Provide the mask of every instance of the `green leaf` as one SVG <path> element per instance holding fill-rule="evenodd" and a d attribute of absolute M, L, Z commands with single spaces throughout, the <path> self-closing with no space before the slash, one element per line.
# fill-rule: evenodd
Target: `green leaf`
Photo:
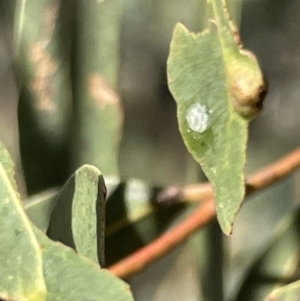
<path fill-rule="evenodd" d="M 106 189 L 101 172 L 95 167 L 89 165 L 85 165 L 77 170 L 73 176 L 69 179 L 63 188 L 57 200 L 52 213 L 47 234 L 51 239 L 59 241 L 77 250 L 78 253 L 91 259 L 97 263 L 99 262 L 104 266 L 105 216 L 105 201 Z M 98 253 L 100 258 L 98 259 Z"/>
<path fill-rule="evenodd" d="M 30 197 L 24 201 L 24 207 L 27 214 L 31 221 L 41 230 L 45 233 L 49 227 L 49 223 L 52 211 L 59 195 L 59 189 L 50 189 L 43 192 Z M 107 197 L 109 198 L 110 194 L 112 194 L 116 188 L 120 184 L 118 177 L 109 177 L 105 179 L 105 184 L 107 188 Z"/>
<path fill-rule="evenodd" d="M 46 300 L 46 289 L 43 277 L 41 251 L 33 233 L 29 222 L 21 206 L 21 203 L 2 164 L 0 162 L 0 254 L 0 300 L 24 300 L 39 301 Z"/>
<path fill-rule="evenodd" d="M 119 183 L 119 179 L 105 178 L 105 182 L 108 189 L 108 198 L 106 204 L 106 261 L 108 265 L 113 263 L 143 246 L 154 239 L 169 227 L 172 222 L 186 210 L 186 204 L 178 204 L 171 207 L 159 206 L 152 204 L 153 196 L 156 192 L 158 188 L 153 187 L 144 181 L 136 179 L 131 179 L 126 183 Z M 57 198 L 57 215 L 61 209 L 62 214 L 57 216 L 57 223 L 53 223 L 51 238 L 58 240 L 75 249 L 75 245 L 72 234 L 69 230 L 71 216 L 67 213 L 71 205 L 70 201 L 74 195 L 74 181 L 69 180 L 62 190 L 58 198 L 55 191 L 49 191 L 31 198 L 25 202 L 25 208 L 27 213 L 30 218 L 40 229 L 44 230 L 48 227 L 51 213 Z M 98 245 L 104 246 L 99 240 Z M 121 243 L 122 248 L 118 247 Z M 62 219 L 65 223 L 61 223 Z"/>
<path fill-rule="evenodd" d="M 19 0 L 16 8 L 15 29 L 15 46 L 17 50 L 17 60 L 22 82 L 26 91 L 22 98 L 23 109 L 30 110 L 31 114 L 36 126 L 47 139 L 56 144 L 62 143 L 67 137 L 70 119 L 71 97 L 68 56 L 69 58 L 67 40 L 65 38 L 68 16 L 62 13 L 63 9 L 71 9 L 63 2 L 52 0 L 33 0 L 29 1 Z M 29 129 L 32 131 L 38 130 L 36 129 Z"/>
<path fill-rule="evenodd" d="M 24 201 L 24 207 L 27 215 L 32 222 L 41 230 L 45 233 L 49 226 L 50 217 L 53 210 L 54 205 L 58 195 L 57 189 L 52 189 L 44 192 L 31 197 Z"/>
<path fill-rule="evenodd" d="M 266 301 L 292 301 L 299 300 L 300 292 L 300 280 L 285 286 L 276 290 L 272 293 L 266 298 Z"/>
<path fill-rule="evenodd" d="M 53 242 L 33 225 L 33 230 L 24 212 L 20 202 L 4 169 L 0 162 L 0 259 L 0 300 L 40 301 L 45 300 L 51 301 L 62 300 L 80 301 L 85 300 L 99 300 L 103 301 L 118 300 L 128 301 L 133 299 L 127 284 L 115 277 L 106 270 L 101 269 L 91 261 L 78 255 L 68 248 L 58 243 Z M 78 171 L 79 175 L 77 180 L 81 183 L 89 174 L 95 182 L 95 175 L 99 176 L 96 183 L 103 189 L 102 175 L 95 168 L 87 166 Z M 53 201 L 53 192 L 35 200 L 33 208 L 39 208 L 40 203 L 48 205 L 41 208 L 47 208 Z M 83 192 L 85 195 L 84 189 L 76 193 L 78 197 Z M 31 207 L 27 206 L 29 212 Z M 13 164 L 9 165 L 13 169 Z M 103 190 L 99 191 L 101 195 Z"/>
<path fill-rule="evenodd" d="M 246 147 L 248 131 L 248 123 L 260 110 L 263 95 L 266 89 L 263 77 L 256 59 L 251 53 L 241 49 L 237 31 L 229 19 L 226 7 L 222 0 L 208 0 L 207 8 L 210 19 L 206 30 L 199 34 L 190 33 L 181 23 L 176 26 L 171 44 L 168 62 L 168 77 L 170 89 L 177 103 L 177 112 L 180 131 L 188 150 L 201 165 L 203 170 L 213 185 L 218 219 L 224 233 L 229 235 L 232 230 L 232 224 L 245 196 L 245 183 L 244 168 L 246 160 Z"/>
<path fill-rule="evenodd" d="M 85 164 L 91 164 L 97 167 L 107 176 L 118 175 L 119 173 L 118 167 L 119 147 L 123 122 L 123 113 L 120 96 L 116 92 L 119 66 L 120 11 L 120 4 L 119 0 L 100 1 L 91 1 L 81 0 L 77 2 L 78 8 L 77 22 L 75 30 L 77 35 L 75 51 L 75 80 L 76 82 L 74 95 L 77 105 L 76 125 L 78 126 L 76 133 L 75 161 L 76 167 Z"/>
<path fill-rule="evenodd" d="M 141 180 L 135 179 L 128 180 L 127 183 L 120 183 L 118 179 L 109 177 L 107 181 L 105 178 L 105 184 L 107 188 L 107 214 L 106 235 L 108 236 L 112 235 L 119 231 L 148 217 L 155 214 L 155 212 L 160 209 L 153 205 L 151 200 L 154 189 L 151 185 Z M 24 206 L 27 214 L 30 219 L 38 228 L 44 232 L 48 229 L 51 215 L 55 206 L 61 207 L 62 210 L 68 211 L 62 208 L 72 206 L 65 200 L 69 199 L 70 203 L 74 196 L 74 180 L 73 184 L 70 178 L 66 184 L 59 193 L 55 188 L 36 195 L 27 199 L 24 203 Z M 65 217 L 64 220 L 68 220 L 68 214 L 61 214 L 61 218 Z M 74 244 L 67 243 L 68 246 L 75 247 Z M 58 225 L 57 231 L 61 231 Z"/>
<path fill-rule="evenodd" d="M 15 174 L 14 163 L 9 153 L 2 143 L 0 141 L 0 163 L 2 164 L 5 171 L 12 185 L 16 192 L 17 192 L 17 185 L 15 179 Z"/>
<path fill-rule="evenodd" d="M 40 230 L 33 226 L 34 232 L 41 246 L 43 262 L 43 268 L 48 294 L 47 301 L 56 301 L 60 300 L 69 301 L 80 301 L 84 300 L 95 301 L 129 301 L 133 300 L 130 290 L 127 284 L 113 275 L 108 271 L 104 269 L 100 269 L 95 263 L 88 259 L 77 254 L 71 249 L 59 243 L 56 243 L 47 238 Z"/>
<path fill-rule="evenodd" d="M 18 72 L 20 95 L 18 106 L 18 114 L 20 137 L 20 149 L 28 193 L 31 194 L 53 186 L 61 185 L 69 173 L 67 166 L 70 139 L 72 106 L 70 75 L 70 43 L 72 39 L 68 37 L 71 22 L 70 18 L 72 14 L 71 1 L 43 0 L 16 0 L 16 16 L 14 24 L 15 34 L 15 42 L 14 46 L 16 68 Z"/>

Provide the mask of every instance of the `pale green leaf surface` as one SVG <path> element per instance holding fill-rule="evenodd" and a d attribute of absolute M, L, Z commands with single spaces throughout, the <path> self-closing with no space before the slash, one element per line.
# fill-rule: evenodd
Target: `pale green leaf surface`
<path fill-rule="evenodd" d="M 0 243 L 0 299 L 41 301 L 46 299 L 46 290 L 43 276 L 41 252 L 29 222 L 21 206 L 21 203 L 13 187 L 11 182 L 6 173 L 2 164 L 0 162 Z"/>
<path fill-rule="evenodd" d="M 76 249 L 78 253 L 87 257 L 98 263 L 98 253 L 100 263 L 104 265 L 104 245 L 105 223 L 105 200 L 104 198 L 106 190 L 102 175 L 99 170 L 89 165 L 85 165 L 78 169 L 75 173 L 66 183 L 57 199 L 51 216 L 50 223 L 47 233 L 50 238 L 61 242 L 71 247 Z"/>
<path fill-rule="evenodd" d="M 93 260 L 98 263 L 98 247 L 104 248 L 105 234 L 105 199 L 106 189 L 102 174 L 96 167 L 85 165 L 75 172 L 75 189 L 72 210 L 72 227 L 74 240 L 77 252 Z M 98 246 L 99 243 L 102 246 Z"/>
<path fill-rule="evenodd" d="M 57 189 L 51 189 L 31 197 L 23 202 L 25 211 L 30 220 L 41 230 L 44 232 L 48 229 L 50 218 L 58 193 Z"/>
<path fill-rule="evenodd" d="M 0 163 L 2 164 L 5 171 L 12 185 L 16 192 L 17 190 L 17 185 L 15 179 L 15 174 L 14 163 L 9 153 L 2 143 L 0 141 Z"/>
<path fill-rule="evenodd" d="M 84 300 L 89 301 L 129 301 L 133 300 L 130 290 L 127 284 L 113 275 L 108 271 L 104 269 L 100 269 L 95 263 L 90 260 L 75 253 L 75 251 L 59 243 L 56 243 L 47 238 L 40 230 L 33 226 L 35 234 L 42 248 L 43 268 L 48 294 L 47 301 L 56 301 L 60 300 L 69 301 L 80 301 Z"/>
<path fill-rule="evenodd" d="M 272 293 L 266 298 L 266 301 L 293 301 L 300 300 L 300 280 L 285 286 L 276 290 Z"/>
<path fill-rule="evenodd" d="M 213 186 L 218 220 L 225 234 L 231 234 L 233 221 L 240 207 L 245 195 L 245 185 L 244 168 L 246 161 L 246 146 L 249 120 L 259 111 L 261 101 L 260 94 L 265 88 L 263 78 L 256 60 L 252 54 L 241 51 L 235 39 L 234 27 L 229 20 L 222 1 L 211 0 L 207 2 L 210 19 L 206 30 L 199 34 L 190 33 L 181 23 L 176 26 L 171 44 L 168 62 L 168 79 L 170 89 L 177 103 L 177 112 L 180 131 L 188 149 L 203 169 Z"/>

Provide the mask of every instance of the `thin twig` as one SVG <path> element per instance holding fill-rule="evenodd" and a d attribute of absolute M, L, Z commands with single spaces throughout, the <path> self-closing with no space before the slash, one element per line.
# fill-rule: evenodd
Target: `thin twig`
<path fill-rule="evenodd" d="M 187 186 L 177 193 L 187 199 L 201 200 L 205 196 L 206 198 L 194 212 L 183 221 L 156 239 L 151 243 L 110 267 L 109 270 L 118 277 L 126 278 L 139 272 L 153 262 L 169 252 L 184 241 L 195 232 L 206 225 L 216 217 L 214 202 L 212 196 L 212 190 L 209 184 L 199 184 L 197 185 Z M 299 148 L 276 162 L 255 173 L 248 178 L 247 185 L 247 195 L 267 187 L 293 172 L 300 167 L 300 148 Z"/>

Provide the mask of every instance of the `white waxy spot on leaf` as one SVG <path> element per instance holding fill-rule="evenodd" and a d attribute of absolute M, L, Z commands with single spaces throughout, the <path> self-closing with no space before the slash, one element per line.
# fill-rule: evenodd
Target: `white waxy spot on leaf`
<path fill-rule="evenodd" d="M 200 104 L 193 104 L 188 110 L 187 112 L 186 119 L 190 129 L 196 132 L 203 133 L 208 128 L 209 124 L 209 115 L 207 111 L 206 107 Z"/>

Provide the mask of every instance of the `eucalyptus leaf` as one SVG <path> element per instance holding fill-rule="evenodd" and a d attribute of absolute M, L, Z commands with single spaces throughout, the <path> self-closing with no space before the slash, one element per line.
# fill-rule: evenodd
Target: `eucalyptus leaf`
<path fill-rule="evenodd" d="M 39 194 L 33 196 L 29 198 L 24 201 L 24 208 L 28 217 L 38 228 L 44 232 L 48 229 L 51 215 L 56 200 L 58 196 L 58 189 L 51 189 L 46 191 Z"/>
<path fill-rule="evenodd" d="M 299 300 L 300 296 L 300 280 L 295 282 L 278 289 L 271 293 L 266 299 L 266 301 L 294 301 Z"/>
<path fill-rule="evenodd" d="M 17 192 L 17 185 L 15 179 L 15 174 L 14 163 L 9 153 L 2 143 L 1 141 L 0 143 L 0 163 L 2 164 L 5 171 L 12 185 L 16 192 Z"/>
<path fill-rule="evenodd" d="M 107 264 L 111 264 L 150 242 L 167 229 L 174 219 L 184 213 L 187 207 L 186 204 L 179 204 L 168 207 L 155 205 L 151 200 L 159 188 L 151 186 L 148 182 L 137 179 L 131 179 L 124 183 L 120 183 L 118 178 L 110 178 L 105 178 L 105 183 L 108 189 L 108 198 L 106 204 L 106 258 Z M 32 197 L 25 202 L 25 208 L 28 215 L 32 222 L 40 229 L 45 231 L 48 227 L 53 208 L 55 207 L 56 222 L 52 224 L 48 231 L 52 239 L 58 240 L 75 249 L 75 244 L 70 227 L 72 201 L 74 197 L 74 179 L 70 179 L 62 189 L 58 197 L 55 189 Z M 98 238 L 98 245 L 103 246 Z M 122 243 L 122 248 L 117 247 Z"/>
<path fill-rule="evenodd" d="M 59 241 L 77 250 L 78 253 L 85 256 L 104 266 L 105 214 L 105 201 L 106 189 L 101 172 L 95 167 L 89 165 L 85 165 L 76 171 L 74 175 L 70 178 L 63 188 L 57 200 L 52 213 L 47 234 L 51 239 Z"/>
<path fill-rule="evenodd" d="M 207 0 L 207 7 L 209 19 L 206 30 L 198 34 L 191 33 L 181 24 L 177 24 L 173 34 L 168 61 L 168 79 L 170 89 L 177 103 L 177 112 L 180 132 L 189 151 L 200 165 L 213 186 L 218 219 L 224 234 L 230 234 L 232 230 L 232 224 L 245 196 L 245 183 L 244 168 L 246 161 L 246 148 L 248 132 L 248 123 L 260 110 L 263 97 L 266 91 L 266 87 L 263 76 L 255 56 L 249 52 L 242 49 L 237 30 L 231 21 L 224 1 L 218 0 Z"/>
<path fill-rule="evenodd" d="M 11 181 L 5 171 L 1 162 L 0 165 L 0 254 L 0 300 L 24 300 L 39 301 L 46 300 L 46 289 L 43 276 L 41 251 L 29 222 L 24 212 L 17 194 L 14 190 Z"/>
<path fill-rule="evenodd" d="M 47 288 L 47 301 L 56 301 L 60 300 L 69 301 L 80 301 L 84 300 L 95 301 L 129 301 L 133 300 L 130 290 L 127 284 L 110 273 L 109 271 L 102 269 L 92 261 L 75 253 L 75 251 L 61 244 L 48 239 L 40 230 L 33 226 L 34 232 L 41 246 L 43 262 L 43 270 Z"/>
<path fill-rule="evenodd" d="M 75 163 L 76 167 L 86 163 L 94 165 L 102 171 L 107 176 L 118 175 L 119 171 L 118 168 L 119 146 L 123 123 L 123 114 L 120 96 L 116 91 L 118 77 L 119 65 L 120 21 L 120 0 L 98 1 L 93 1 L 79 0 L 77 3 L 77 20 L 75 28 L 76 34 L 76 46 L 74 50 L 75 62 L 74 70 L 76 83 L 74 96 L 77 103 L 76 120 L 77 129 L 75 132 L 76 137 L 75 141 L 76 145 L 75 150 Z"/>
<path fill-rule="evenodd" d="M 18 64 L 21 77 L 21 81 L 26 92 L 21 98 L 22 110 L 28 110 L 32 113 L 31 120 L 23 120 L 28 123 L 34 121 L 36 129 L 31 127 L 30 131 L 38 130 L 53 143 L 57 144 L 62 143 L 67 137 L 69 127 L 67 126 L 70 121 L 71 97 L 67 44 L 68 40 L 64 38 L 68 17 L 61 11 L 68 9 L 68 1 L 46 0 L 33 0 L 29 1 L 19 0 L 17 2 L 15 22 L 15 44 Z M 21 116 L 24 111 L 20 111 Z M 23 131 L 22 126 L 19 130 Z"/>
<path fill-rule="evenodd" d="M 27 214 L 31 221 L 41 230 L 45 233 L 49 226 L 50 217 L 53 210 L 55 204 L 60 192 L 58 188 L 53 188 L 37 194 L 32 196 L 28 198 L 24 201 L 24 207 Z M 107 188 L 107 198 L 113 193 L 120 183 L 119 177 L 105 177 L 105 184 Z"/>
<path fill-rule="evenodd" d="M 70 44 L 71 38 L 67 37 L 69 33 L 71 12 L 70 1 L 44 0 L 17 0 L 14 24 L 15 35 L 14 46 L 15 63 L 18 76 L 20 95 L 18 105 L 18 113 L 20 145 L 20 149 L 28 194 L 35 193 L 51 186 L 61 185 L 68 174 L 66 163 L 68 159 L 71 114 L 72 108 L 70 73 Z"/>

